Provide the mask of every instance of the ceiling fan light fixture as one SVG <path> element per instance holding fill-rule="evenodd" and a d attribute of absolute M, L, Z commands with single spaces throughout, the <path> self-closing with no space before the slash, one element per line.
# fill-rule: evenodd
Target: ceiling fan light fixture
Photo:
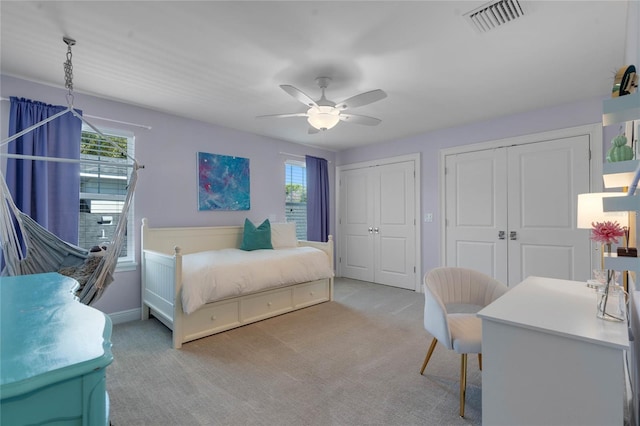
<path fill-rule="evenodd" d="M 373 117 L 369 117 L 362 115 L 355 115 L 350 113 L 351 109 L 373 103 L 387 97 L 387 95 L 384 91 L 377 89 L 355 95 L 337 103 L 326 98 L 325 91 L 331 78 L 325 77 L 321 77 L 316 80 L 322 91 L 322 96 L 317 101 L 295 87 L 287 84 L 280 85 L 280 88 L 295 99 L 305 105 L 307 108 L 306 112 L 302 112 L 283 114 L 276 114 L 259 116 L 256 118 L 276 117 L 280 118 L 293 117 L 306 117 L 310 126 L 308 130 L 309 134 L 317 133 L 317 130 L 327 130 L 331 129 L 337 125 L 339 121 L 347 121 L 353 123 L 371 126 L 379 124 L 381 120 Z M 348 113 L 342 113 L 342 111 L 348 111 Z"/>
<path fill-rule="evenodd" d="M 319 130 L 327 130 L 335 127 L 340 120 L 339 114 L 339 110 L 333 107 L 329 106 L 321 106 L 315 107 L 315 106 L 310 108 L 307 112 L 308 118 L 307 120 L 310 125 Z"/>

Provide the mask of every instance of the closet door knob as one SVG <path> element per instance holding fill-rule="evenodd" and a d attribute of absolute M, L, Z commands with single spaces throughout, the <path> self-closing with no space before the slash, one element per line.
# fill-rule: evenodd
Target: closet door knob
<path fill-rule="evenodd" d="M 498 235 L 498 239 L 503 240 L 506 238 L 506 232 L 504 231 L 499 231 Z"/>
<path fill-rule="evenodd" d="M 377 235 L 379 232 L 379 228 L 375 227 L 377 228 L 374 228 L 374 231 Z"/>
<path fill-rule="evenodd" d="M 373 227 L 369 227 L 368 230 L 369 233 L 373 233 Z"/>
<path fill-rule="evenodd" d="M 517 232 L 515 231 L 510 231 L 510 240 L 517 240 Z"/>

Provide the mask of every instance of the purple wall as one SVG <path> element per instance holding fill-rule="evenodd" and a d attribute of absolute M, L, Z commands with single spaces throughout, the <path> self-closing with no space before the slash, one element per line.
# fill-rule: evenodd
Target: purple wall
<path fill-rule="evenodd" d="M 282 152 L 300 155 L 309 154 L 330 160 L 330 183 L 333 201 L 335 197 L 335 167 L 343 165 L 414 153 L 421 153 L 421 219 L 426 211 L 434 214 L 432 223 L 422 223 L 422 256 L 421 275 L 440 264 L 440 219 L 438 162 L 440 149 L 601 122 L 602 98 L 431 132 L 400 140 L 335 153 L 272 139 L 86 95 L 76 94 L 74 105 L 89 115 L 152 126 L 151 130 L 123 125 L 117 125 L 90 119 L 95 124 L 106 127 L 115 127 L 133 131 L 136 136 L 136 159 L 146 167 L 140 172 L 134 205 L 136 236 L 136 248 L 140 247 L 140 219 L 147 216 L 152 226 L 187 226 L 240 225 L 246 216 L 256 222 L 273 215 L 279 221 L 284 220 L 284 173 Z M 199 151 L 250 158 L 251 172 L 251 210 L 246 212 L 197 212 L 196 186 L 196 154 Z M 108 313 L 121 312 L 140 307 L 140 270 L 119 273 L 96 307 Z M 54 104 L 65 104 L 65 90 L 41 85 L 7 76 L 0 76 L 1 97 L 19 96 Z M 8 101 L 1 103 L 3 138 L 7 131 Z M 603 139 L 605 153 L 617 129 L 606 128 Z M 331 232 L 335 235 L 335 220 L 331 220 Z"/>
<path fill-rule="evenodd" d="M 242 225 L 246 216 L 255 223 L 271 216 L 282 222 L 285 218 L 284 169 L 285 157 L 280 152 L 303 156 L 308 154 L 330 160 L 330 191 L 335 191 L 335 153 L 238 131 L 112 101 L 75 93 L 74 106 L 89 115 L 151 126 L 151 130 L 138 127 L 116 124 L 89 118 L 91 123 L 100 127 L 129 130 L 135 132 L 135 156 L 145 167 L 140 173 L 134 201 L 136 258 L 139 263 L 140 233 L 141 218 L 146 217 L 152 227 L 186 226 Z M 197 210 L 196 155 L 198 151 L 249 158 L 251 178 L 251 210 L 235 212 L 201 212 Z M 116 273 L 114 281 L 95 306 L 107 313 L 122 312 L 140 307 L 140 268 L 135 271 Z M 58 105 L 66 105 L 65 90 L 6 76 L 0 76 L 0 93 L 3 98 L 16 96 Z M 7 138 L 9 102 L 3 101 L 0 106 L 2 139 Z M 335 234 L 333 222 L 330 233 Z"/>
<path fill-rule="evenodd" d="M 440 246 L 440 219 L 439 191 L 440 185 L 439 166 L 440 150 L 453 147 L 548 131 L 602 122 L 602 98 L 587 101 L 508 116 L 493 120 L 440 130 L 396 141 L 342 151 L 337 154 L 337 166 L 415 153 L 421 153 L 421 210 L 419 221 L 428 212 L 433 213 L 433 223 L 422 223 L 421 247 L 422 253 L 421 271 L 423 275 L 430 270 L 441 265 Z M 610 141 L 618 129 L 606 128 L 603 137 L 604 153 L 609 148 Z"/>

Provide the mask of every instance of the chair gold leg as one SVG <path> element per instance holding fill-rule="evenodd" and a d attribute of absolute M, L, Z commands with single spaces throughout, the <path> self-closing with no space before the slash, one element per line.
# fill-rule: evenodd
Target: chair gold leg
<path fill-rule="evenodd" d="M 480 353 L 478 353 L 479 370 L 483 371 L 482 370 L 482 354 Z"/>
<path fill-rule="evenodd" d="M 461 354 L 461 362 L 460 385 L 460 417 L 464 417 L 465 404 L 466 392 L 466 381 L 467 359 L 467 354 Z"/>
<path fill-rule="evenodd" d="M 421 369 L 420 374 L 422 375 L 431 356 L 435 348 L 437 343 L 437 339 L 435 338 L 434 338 L 431 343 Z"/>

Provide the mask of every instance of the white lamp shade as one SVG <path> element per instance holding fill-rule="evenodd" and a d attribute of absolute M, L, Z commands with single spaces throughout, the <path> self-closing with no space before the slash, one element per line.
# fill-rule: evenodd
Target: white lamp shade
<path fill-rule="evenodd" d="M 603 212 L 603 198 L 614 196 L 625 196 L 627 193 L 619 192 L 607 192 L 605 193 L 587 193 L 578 195 L 577 214 L 577 228 L 588 229 L 592 228 L 592 223 L 609 221 L 614 222 L 618 222 L 623 227 L 628 226 L 628 212 Z"/>
<path fill-rule="evenodd" d="M 327 130 L 333 128 L 340 121 L 339 114 L 339 110 L 332 107 L 326 106 L 321 106 L 317 107 L 312 107 L 307 111 L 308 117 L 308 121 L 310 125 L 319 130 Z"/>

